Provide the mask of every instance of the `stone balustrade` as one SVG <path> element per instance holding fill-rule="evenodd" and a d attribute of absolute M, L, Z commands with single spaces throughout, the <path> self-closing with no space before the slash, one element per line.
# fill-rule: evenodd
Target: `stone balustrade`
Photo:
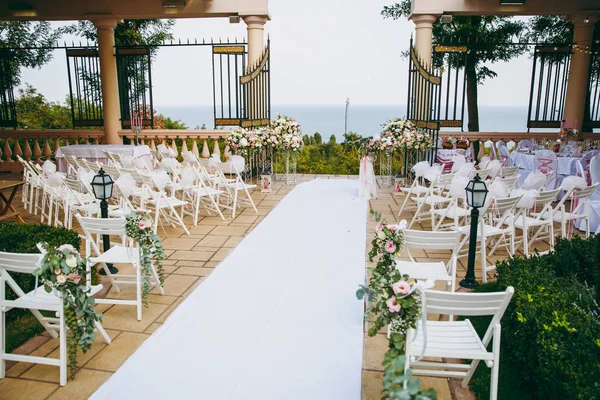
<path fill-rule="evenodd" d="M 0 130 L 0 172 L 19 172 L 23 170 L 22 165 L 17 161 L 17 156 L 21 156 L 26 160 L 32 160 L 40 163 L 46 160 L 53 158 L 57 149 L 61 146 L 77 144 L 98 144 L 103 142 L 104 138 L 104 130 Z"/>
<path fill-rule="evenodd" d="M 198 157 L 208 158 L 213 154 L 224 155 L 226 159 L 231 155 L 228 147 L 225 143 L 225 139 L 228 134 L 228 130 L 152 130 L 144 129 L 138 135 L 138 139 L 145 144 L 149 146 L 152 150 L 156 150 L 156 146 L 161 143 L 173 148 L 180 154 L 186 151 L 190 151 Z M 120 130 L 119 135 L 124 138 L 124 142 L 134 143 L 135 135 L 131 130 Z M 201 145 L 201 151 L 198 149 Z M 212 152 L 209 148 L 212 147 Z"/>

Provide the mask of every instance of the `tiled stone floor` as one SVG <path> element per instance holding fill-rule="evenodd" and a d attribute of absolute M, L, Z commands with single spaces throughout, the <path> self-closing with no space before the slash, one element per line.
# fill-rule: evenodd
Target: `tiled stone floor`
<path fill-rule="evenodd" d="M 58 386 L 59 372 L 57 367 L 23 363 L 18 363 L 9 368 L 5 379 L 0 380 L 0 398 L 4 400 L 67 399 L 86 399 L 163 323 L 168 316 L 214 269 L 241 240 L 259 224 L 262 220 L 294 187 L 275 181 L 273 193 L 265 194 L 255 190 L 252 195 L 259 213 L 245 207 L 235 219 L 223 221 L 219 218 L 205 215 L 196 227 L 191 227 L 189 237 L 181 229 L 167 228 L 159 232 L 168 256 L 164 263 L 165 274 L 165 296 L 150 294 L 149 307 L 144 308 L 142 322 L 135 319 L 135 306 L 98 305 L 97 309 L 105 315 L 103 324 L 113 341 L 107 346 L 99 337 L 88 353 L 79 355 L 80 368 L 74 380 L 69 380 L 65 387 Z M 388 345 L 385 332 L 372 337 L 365 337 L 363 359 L 362 400 L 374 400 L 380 398 L 383 370 L 381 363 Z M 378 199 L 371 201 L 371 208 L 382 213 L 387 222 L 398 221 L 397 213 L 400 206 L 398 198 L 391 193 L 391 188 L 381 188 Z M 422 388 L 434 387 L 437 391 L 438 399 L 465 398 L 463 394 L 451 394 L 447 379 L 421 378 Z M 45 334 L 34 341 L 41 345 L 33 350 L 33 354 L 41 356 L 58 356 L 58 341 Z M 40 218 L 29 214 L 23 209 L 20 197 L 14 200 L 28 224 L 38 222 Z M 417 259 L 437 259 L 441 254 L 423 251 Z M 368 221 L 367 241 L 371 240 L 375 225 L 373 220 Z M 131 295 L 127 288 L 120 293 L 109 292 L 108 297 L 121 297 Z M 298 175 L 298 182 L 316 179 L 316 175 Z M 322 179 L 339 178 L 357 179 L 355 176 L 329 176 L 319 175 Z M 465 276 L 465 267 L 462 261 L 459 265 L 458 277 Z M 1 174 L 0 179 L 19 179 L 19 176 Z M 507 252 L 500 252 L 492 258 L 497 259 L 505 257 Z M 191 222 L 188 216 L 185 220 L 189 227 Z M 409 219 L 412 215 L 408 214 L 401 217 Z"/>

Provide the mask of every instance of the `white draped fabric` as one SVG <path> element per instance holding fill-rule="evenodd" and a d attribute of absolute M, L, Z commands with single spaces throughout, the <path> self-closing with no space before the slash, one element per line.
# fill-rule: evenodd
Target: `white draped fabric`
<path fill-rule="evenodd" d="M 165 322 L 116 372 L 91 398 L 95 400 L 141 399 L 280 400 L 360 400 L 363 339 L 363 303 L 354 298 L 358 285 L 364 282 L 367 208 L 368 201 L 357 197 L 357 180 L 316 180 L 297 186 L 238 246 L 215 270 L 172 314 Z"/>
<path fill-rule="evenodd" d="M 362 198 L 377 198 L 377 186 L 376 179 L 374 171 L 372 159 L 368 156 L 364 156 L 361 160 L 360 164 L 359 177 L 359 196 Z"/>
<path fill-rule="evenodd" d="M 106 165 L 108 161 L 103 151 L 119 154 L 121 156 L 126 156 L 143 160 L 145 165 L 152 169 L 152 161 L 150 149 L 147 145 L 131 146 L 133 145 L 77 145 L 63 146 L 58 148 L 55 155 L 59 172 L 67 172 L 67 164 L 64 158 L 67 156 L 74 156 L 78 158 L 83 158 L 91 162 L 99 162 Z"/>

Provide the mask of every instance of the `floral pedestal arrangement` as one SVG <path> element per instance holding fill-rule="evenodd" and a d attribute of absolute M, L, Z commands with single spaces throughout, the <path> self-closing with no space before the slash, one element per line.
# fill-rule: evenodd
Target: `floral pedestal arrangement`
<path fill-rule="evenodd" d="M 298 153 L 293 151 L 287 151 L 285 156 L 286 160 L 285 182 L 289 185 L 296 184 L 296 178 L 297 174 L 296 173 L 297 167 Z"/>
<path fill-rule="evenodd" d="M 383 151 L 380 156 L 379 173 L 379 179 L 380 185 L 386 187 L 392 185 L 392 179 L 393 171 L 392 164 L 393 159 L 392 156 L 392 152 L 387 151 Z"/>
<path fill-rule="evenodd" d="M 281 180 L 285 179 L 286 184 L 296 184 L 296 169 L 298 156 L 304 145 L 301 135 L 300 125 L 292 118 L 282 115 L 278 115 L 271 123 L 270 127 L 272 134 L 271 140 L 276 141 L 279 148 L 283 151 L 285 159 L 285 173 L 283 176 L 279 174 L 275 174 L 275 180 Z"/>

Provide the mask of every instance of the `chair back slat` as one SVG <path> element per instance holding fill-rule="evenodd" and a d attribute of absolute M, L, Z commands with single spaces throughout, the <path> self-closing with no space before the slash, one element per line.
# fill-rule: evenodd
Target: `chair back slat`
<path fill-rule="evenodd" d="M 560 188 L 558 189 L 546 191 L 541 191 L 539 194 L 535 199 L 535 201 L 536 207 L 543 206 L 549 203 L 552 203 L 556 198 L 561 190 Z"/>
<path fill-rule="evenodd" d="M 126 218 L 102 218 L 84 217 L 78 214 L 76 216 L 79 223 L 85 234 L 91 234 L 110 235 L 121 236 L 126 235 L 126 231 L 125 226 L 126 222 Z"/>
<path fill-rule="evenodd" d="M 453 231 L 434 231 L 434 232 L 414 230 L 408 229 L 404 231 L 404 244 L 405 248 L 417 248 L 434 250 L 455 250 L 460 243 L 461 233 Z"/>
<path fill-rule="evenodd" d="M 508 287 L 505 292 L 487 293 L 472 293 L 446 292 L 429 290 L 424 292 L 427 313 L 450 315 L 479 316 L 492 315 L 498 318 L 501 318 L 514 292 L 514 287 Z"/>
<path fill-rule="evenodd" d="M 39 263 L 43 257 L 43 254 L 36 253 L 32 254 L 28 254 L 4 252 L 0 252 L 0 270 L 4 270 L 8 272 L 14 272 L 31 274 L 37 268 Z"/>

